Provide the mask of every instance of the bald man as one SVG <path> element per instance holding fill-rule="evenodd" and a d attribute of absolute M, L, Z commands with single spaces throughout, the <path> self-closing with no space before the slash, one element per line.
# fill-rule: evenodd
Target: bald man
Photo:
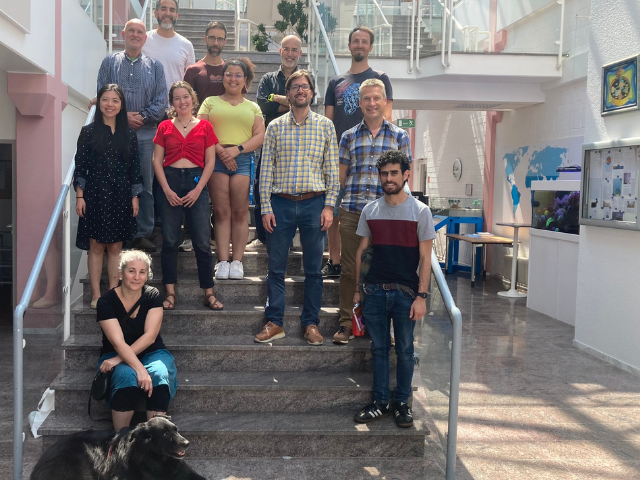
<path fill-rule="evenodd" d="M 154 173 L 152 164 L 153 142 L 158 123 L 163 119 L 168 101 L 168 96 L 163 66 L 160 62 L 142 53 L 142 48 L 146 41 L 147 36 L 144 23 L 137 18 L 127 22 L 122 33 L 125 44 L 125 50 L 108 56 L 102 61 L 97 80 L 97 91 L 105 84 L 117 83 L 124 92 L 129 124 L 136 131 L 140 153 L 140 163 L 144 184 L 144 190 L 140 196 L 140 205 L 137 219 L 137 232 L 134 239 L 133 247 L 149 252 L 154 252 L 156 248 L 149 238 L 153 232 L 154 222 L 154 206 L 152 190 Z"/>

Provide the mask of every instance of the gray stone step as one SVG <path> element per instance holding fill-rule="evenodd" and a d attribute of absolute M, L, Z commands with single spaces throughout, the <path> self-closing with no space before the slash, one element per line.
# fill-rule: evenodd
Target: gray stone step
<path fill-rule="evenodd" d="M 284 324 L 286 334 L 284 338 L 265 344 L 255 343 L 253 337 L 259 330 L 244 335 L 226 336 L 182 335 L 162 335 L 166 348 L 174 355 L 177 366 L 183 371 L 212 372 L 234 371 L 255 372 L 287 371 L 294 372 L 340 372 L 344 373 L 370 371 L 370 339 L 362 337 L 354 339 L 347 345 L 334 345 L 329 338 L 325 338 L 324 345 L 312 346 L 303 338 L 301 324 L 297 323 L 293 325 Z M 80 371 L 94 371 L 99 354 L 101 343 L 101 335 L 82 335 L 74 334 L 62 344 L 65 351 L 65 370 Z M 395 364 L 396 356 L 390 355 L 391 364 Z"/>
<path fill-rule="evenodd" d="M 241 280 L 221 280 L 215 281 L 214 291 L 218 299 L 224 304 L 265 305 L 267 295 L 266 276 L 246 276 Z M 191 304 L 195 305 L 203 301 L 203 292 L 199 286 L 199 282 L 195 274 L 178 276 L 178 282 L 176 286 L 176 296 L 177 306 Z M 287 305 L 302 305 L 304 294 L 304 277 L 285 277 L 285 296 Z M 335 306 L 339 304 L 339 279 L 324 278 L 323 285 L 322 306 Z M 85 278 L 79 281 L 83 286 L 83 302 L 85 306 L 89 306 L 91 302 L 91 296 L 89 280 Z M 159 275 L 146 282 L 156 287 L 164 294 L 164 288 Z M 101 288 L 103 295 L 108 290 L 107 285 L 103 278 Z"/>
<path fill-rule="evenodd" d="M 176 412 L 234 412 L 238 413 L 259 412 L 265 413 L 282 412 L 317 412 L 339 410 L 356 411 L 371 400 L 372 392 L 372 377 L 370 373 L 330 373 L 316 372 L 312 376 L 294 372 L 190 372 L 178 370 L 179 387 L 170 409 Z M 80 372 L 67 371 L 58 375 L 51 387 L 56 393 L 56 413 L 72 413 L 82 411 L 86 406 L 94 371 Z M 92 414 L 96 417 L 108 416 L 109 410 L 105 402 L 92 402 Z M 144 395 L 140 395 L 139 411 L 145 411 Z"/>
<path fill-rule="evenodd" d="M 423 459 L 426 448 L 426 437 L 430 432 L 423 421 L 415 421 L 414 426 L 406 429 L 398 428 L 391 416 L 365 425 L 354 424 L 352 411 L 339 411 L 312 413 L 247 413 L 240 415 L 236 413 L 203 413 L 169 412 L 180 431 L 191 443 L 188 454 L 190 458 L 296 457 L 307 458 L 347 457 L 368 458 L 382 457 Z M 63 435 L 89 428 L 109 429 L 105 423 L 90 420 L 87 415 L 65 414 L 56 411 L 52 413 L 38 432 L 45 435 L 45 448 Z M 414 406 L 415 418 L 426 418 L 426 412 Z"/>
<path fill-rule="evenodd" d="M 213 332 L 219 335 L 244 335 L 260 331 L 264 324 L 264 306 L 226 305 L 223 311 L 214 312 L 200 304 L 178 305 L 176 310 L 164 312 L 162 328 L 162 335 L 182 334 L 197 335 L 209 335 Z M 100 334 L 101 330 L 96 320 L 96 311 L 89 308 L 83 308 L 74 312 L 74 329 L 72 333 L 79 334 Z M 326 337 L 332 337 L 337 330 L 339 313 L 337 307 L 323 307 L 320 313 L 319 332 Z M 298 306 L 287 306 L 285 311 L 284 324 L 292 334 L 300 320 L 302 308 Z"/>

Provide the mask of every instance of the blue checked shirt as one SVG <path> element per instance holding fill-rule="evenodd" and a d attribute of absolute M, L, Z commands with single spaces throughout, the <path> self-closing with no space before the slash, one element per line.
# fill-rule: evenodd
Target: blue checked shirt
<path fill-rule="evenodd" d="M 272 194 L 301 194 L 309 192 L 326 192 L 325 205 L 333 208 L 336 202 L 339 189 L 338 158 L 337 145 L 333 123 L 325 117 L 310 111 L 302 123 L 298 125 L 291 111 L 272 121 L 267 128 L 262 151 L 260 180 L 259 184 L 262 215 L 273 213 L 270 200 Z"/>
<path fill-rule="evenodd" d="M 127 112 L 139 112 L 146 119 L 146 123 L 158 123 L 163 119 L 167 106 L 168 96 L 163 67 L 160 62 L 142 53 L 132 61 L 127 57 L 124 51 L 109 55 L 104 58 L 99 71 L 97 81 L 97 91 L 106 84 L 113 83 L 117 84 L 122 88 L 125 98 Z"/>
<path fill-rule="evenodd" d="M 412 163 L 409 137 L 406 131 L 383 119 L 383 123 L 375 138 L 363 120 L 359 124 L 344 132 L 341 138 L 339 152 L 339 159 L 340 165 L 346 165 L 345 195 L 342 201 L 341 207 L 350 212 L 361 213 L 366 204 L 381 197 L 383 193 L 378 174 L 376 163 L 381 154 L 392 149 L 399 150 L 406 154 Z"/>

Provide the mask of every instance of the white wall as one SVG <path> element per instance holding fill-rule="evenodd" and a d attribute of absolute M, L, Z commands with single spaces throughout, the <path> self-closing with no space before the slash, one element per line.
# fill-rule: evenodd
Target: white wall
<path fill-rule="evenodd" d="M 595 227 L 582 227 L 579 258 L 576 330 L 575 335 L 576 344 L 614 363 L 631 370 L 640 371 L 640 294 L 640 232 L 631 232 Z M 640 112 L 625 113 L 604 117 L 600 116 L 601 69 L 604 64 L 640 53 L 640 39 L 637 26 L 640 22 L 640 10 L 636 0 L 592 0 L 592 19 L 590 41 L 587 89 L 588 103 L 586 115 L 585 143 L 640 136 Z"/>

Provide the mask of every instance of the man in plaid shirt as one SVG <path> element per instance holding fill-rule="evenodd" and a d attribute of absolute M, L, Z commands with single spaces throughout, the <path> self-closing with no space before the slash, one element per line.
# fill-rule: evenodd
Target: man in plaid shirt
<path fill-rule="evenodd" d="M 410 141 L 406 131 L 387 121 L 383 115 L 387 101 L 384 83 L 378 79 L 367 79 L 359 86 L 359 104 L 364 116 L 363 120 L 354 127 L 344 132 L 340 141 L 339 154 L 339 168 L 340 184 L 346 191 L 340 207 L 340 232 L 342 244 L 342 270 L 340 280 L 340 311 L 339 328 L 332 339 L 335 344 L 346 344 L 353 338 L 351 316 L 355 286 L 358 281 L 355 277 L 355 264 L 356 252 L 360 243 L 360 238 L 356 233 L 360 216 L 366 204 L 381 197 L 383 193 L 376 167 L 376 163 L 381 154 L 389 150 L 399 150 L 406 154 L 411 163 Z"/>
<path fill-rule="evenodd" d="M 268 301 L 265 310 L 266 323 L 262 331 L 253 338 L 257 342 L 267 342 L 284 337 L 283 320 L 285 308 L 285 283 L 284 279 L 289 249 L 297 228 L 300 232 L 305 274 L 304 300 L 301 320 L 305 330 L 305 337 L 310 345 L 321 345 L 324 339 L 318 330 L 319 314 L 322 298 L 323 284 L 321 271 L 324 247 L 324 233 L 330 226 L 333 220 L 333 211 L 339 188 L 337 142 L 332 121 L 309 110 L 315 91 L 312 75 L 307 70 L 297 70 L 290 75 L 285 84 L 286 95 L 291 106 L 290 111 L 270 123 L 265 134 L 262 153 L 259 191 L 262 209 L 262 221 L 267 233 L 267 244 L 269 253 L 267 287 Z"/>

